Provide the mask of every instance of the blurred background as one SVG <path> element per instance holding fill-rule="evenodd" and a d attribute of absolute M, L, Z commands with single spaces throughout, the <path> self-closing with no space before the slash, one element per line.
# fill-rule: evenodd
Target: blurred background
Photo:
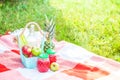
<path fill-rule="evenodd" d="M 64 40 L 73 43 L 82 47 L 90 51 L 102 56 L 113 59 L 117 61 L 120 61 L 120 13 L 120 0 L 0 0 L 0 34 L 4 34 L 7 30 L 13 31 L 17 29 L 23 28 L 28 22 L 33 21 L 34 21 L 40 24 L 42 29 L 44 28 L 45 16 L 46 15 L 50 18 L 54 18 L 54 20 L 56 24 L 56 34 L 55 38 L 59 41 Z"/>

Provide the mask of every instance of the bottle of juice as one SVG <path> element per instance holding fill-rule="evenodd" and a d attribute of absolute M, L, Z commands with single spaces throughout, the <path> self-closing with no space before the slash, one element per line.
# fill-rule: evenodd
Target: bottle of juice
<path fill-rule="evenodd" d="M 57 61 L 56 57 L 55 52 L 54 50 L 49 48 L 48 50 L 47 48 L 47 52 L 46 50 L 47 54 L 49 54 L 50 65 L 52 62 L 56 62 Z"/>
<path fill-rule="evenodd" d="M 47 72 L 48 71 L 50 66 L 50 62 L 48 56 L 48 54 L 44 53 L 42 53 L 39 57 L 37 63 L 37 68 L 39 72 Z"/>

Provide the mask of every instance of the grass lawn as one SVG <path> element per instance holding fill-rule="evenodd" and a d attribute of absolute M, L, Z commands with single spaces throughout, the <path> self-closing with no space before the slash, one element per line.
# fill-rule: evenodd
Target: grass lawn
<path fill-rule="evenodd" d="M 6 33 L 4 32 L 8 30 L 9 30 L 13 31 L 20 28 L 26 26 L 24 25 L 30 21 L 34 21 L 37 22 L 43 27 L 45 19 L 44 15 L 46 14 L 49 18 L 55 17 L 56 27 L 56 39 L 60 41 L 61 40 L 65 40 L 69 42 L 71 42 L 80 46 L 99 55 L 107 57 L 115 60 L 120 61 L 120 0 L 28 0 L 6 0 L 8 1 L 0 2 L 0 34 Z"/>

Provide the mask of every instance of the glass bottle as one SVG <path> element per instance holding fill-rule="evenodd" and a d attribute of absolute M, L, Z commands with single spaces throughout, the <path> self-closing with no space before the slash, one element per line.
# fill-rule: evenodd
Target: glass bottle
<path fill-rule="evenodd" d="M 39 37 L 34 33 L 36 33 L 35 29 L 35 25 L 31 25 L 29 29 L 29 34 L 27 38 L 28 42 L 28 45 L 32 47 L 39 47 L 40 45 L 39 44 L 40 40 Z"/>
<path fill-rule="evenodd" d="M 48 71 L 50 66 L 50 62 L 48 56 L 48 54 L 44 53 L 42 53 L 39 57 L 37 63 L 37 68 L 39 72 L 47 72 Z"/>
<path fill-rule="evenodd" d="M 50 64 L 57 61 L 56 57 L 55 52 L 54 50 L 49 48 L 46 52 L 48 52 L 46 53 L 50 55 L 49 56 Z"/>

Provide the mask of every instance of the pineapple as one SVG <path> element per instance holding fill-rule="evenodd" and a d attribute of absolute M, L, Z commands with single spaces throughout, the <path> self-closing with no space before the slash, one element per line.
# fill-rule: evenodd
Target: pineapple
<path fill-rule="evenodd" d="M 55 46 L 54 43 L 47 40 L 46 40 L 44 44 L 45 46 L 44 45 L 44 49 L 45 53 L 50 47 L 50 49 L 54 49 Z"/>
<path fill-rule="evenodd" d="M 46 53 L 46 50 L 50 48 L 50 49 L 54 49 L 55 46 L 53 42 L 52 43 L 53 36 L 54 38 L 55 28 L 55 22 L 54 24 L 53 19 L 50 20 L 50 22 L 46 16 L 45 30 L 46 34 L 47 32 L 46 36 L 46 40 L 44 44 L 44 50 Z"/>

